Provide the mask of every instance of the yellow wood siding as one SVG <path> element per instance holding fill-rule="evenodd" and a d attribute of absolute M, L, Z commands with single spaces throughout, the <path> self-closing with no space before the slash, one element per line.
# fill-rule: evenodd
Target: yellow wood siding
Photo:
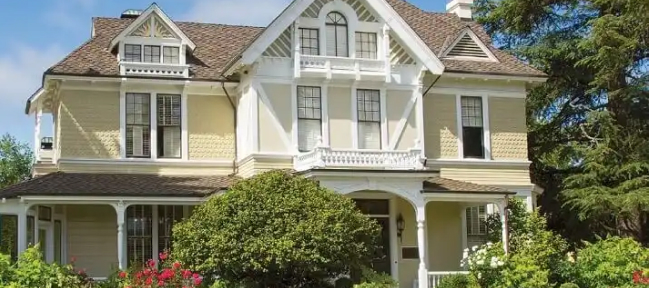
<path fill-rule="evenodd" d="M 525 99 L 489 97 L 489 107 L 491 138 L 492 158 L 496 160 L 528 160 L 527 145 L 527 132 L 525 110 Z"/>
<path fill-rule="evenodd" d="M 276 158 L 260 158 L 256 159 L 252 157 L 249 157 L 238 163 L 239 165 L 238 176 L 245 178 L 251 177 L 260 173 L 275 169 L 293 169 L 293 164 L 292 159 Z"/>
<path fill-rule="evenodd" d="M 486 185 L 531 185 L 531 182 L 528 168 L 515 168 L 497 167 L 493 168 L 473 167 L 467 167 L 465 168 L 442 168 L 440 172 L 440 176 L 446 178 Z"/>
<path fill-rule="evenodd" d="M 66 209 L 67 217 L 67 242 L 68 256 L 77 258 L 75 265 L 77 269 L 85 269 L 88 275 L 92 277 L 105 277 L 109 276 L 113 268 L 117 266 L 117 227 L 116 213 L 113 207 L 106 205 L 67 205 Z"/>
<path fill-rule="evenodd" d="M 348 149 L 352 148 L 352 140 L 351 121 L 352 117 L 351 102 L 351 88 L 333 87 L 329 87 L 328 92 L 329 125 L 330 146 L 335 149 Z"/>
<path fill-rule="evenodd" d="M 456 159 L 458 156 L 458 138 L 456 112 L 456 97 L 453 95 L 431 94 L 427 94 L 424 98 L 423 102 L 424 106 L 424 126 L 426 157 L 433 159 L 443 158 L 447 159 L 451 158 Z"/>
<path fill-rule="evenodd" d="M 120 157 L 119 130 L 120 126 L 119 111 L 119 92 L 81 91 L 67 91 L 61 92 L 60 122 L 60 148 L 61 158 L 116 159 Z"/>
<path fill-rule="evenodd" d="M 226 97 L 215 96 L 189 95 L 187 99 L 188 123 L 188 154 L 190 160 L 229 159 L 234 159 L 235 155 L 234 142 L 234 131 L 233 108 Z"/>

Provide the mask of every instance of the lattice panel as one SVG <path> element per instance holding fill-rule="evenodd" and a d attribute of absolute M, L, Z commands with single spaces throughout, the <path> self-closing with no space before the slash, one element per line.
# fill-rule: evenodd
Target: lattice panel
<path fill-rule="evenodd" d="M 263 54 L 263 56 L 275 57 L 279 57 L 290 58 L 291 56 L 291 37 L 292 29 L 288 27 L 267 49 Z"/>

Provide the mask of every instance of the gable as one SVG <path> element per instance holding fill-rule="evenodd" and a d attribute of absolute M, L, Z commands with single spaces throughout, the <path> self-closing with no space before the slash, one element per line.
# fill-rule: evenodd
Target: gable
<path fill-rule="evenodd" d="M 497 61 L 497 58 L 493 55 L 482 41 L 469 29 L 463 31 L 460 35 L 454 42 L 442 55 L 442 57 L 451 58 L 472 58 L 478 60 L 493 61 Z"/>
<path fill-rule="evenodd" d="M 390 37 L 390 60 L 391 64 L 395 65 L 400 64 L 415 64 L 416 62 L 410 55 L 405 48 L 398 43 L 394 35 L 391 32 Z"/>
<path fill-rule="evenodd" d="M 145 19 L 141 25 L 135 29 L 128 36 L 144 37 L 167 38 L 179 38 L 171 29 L 168 25 L 167 25 L 156 15 L 152 15 L 147 19 Z"/>
<path fill-rule="evenodd" d="M 263 56 L 274 57 L 280 57 L 289 58 L 292 56 L 291 49 L 291 33 L 292 29 L 289 27 L 264 51 Z"/>
<path fill-rule="evenodd" d="M 359 21 L 366 22 L 378 22 L 376 17 L 370 12 L 360 0 L 342 0 L 347 4 L 352 7 L 356 14 Z M 301 14 L 302 17 L 313 18 L 318 18 L 318 17 L 323 6 L 324 6 L 330 2 L 332 2 L 335 0 L 314 0 L 312 4 Z"/>

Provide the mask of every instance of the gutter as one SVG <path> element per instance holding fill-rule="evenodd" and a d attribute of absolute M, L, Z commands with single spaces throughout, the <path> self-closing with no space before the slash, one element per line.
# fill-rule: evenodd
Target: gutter
<path fill-rule="evenodd" d="M 223 90 L 227 97 L 227 98 L 233 109 L 234 131 L 234 154 L 235 154 L 232 165 L 233 169 L 232 175 L 236 175 L 238 171 L 237 160 L 236 160 L 238 156 L 237 131 L 237 115 L 237 108 L 235 104 L 230 95 L 225 87 L 225 81 L 221 81 L 221 86 Z"/>

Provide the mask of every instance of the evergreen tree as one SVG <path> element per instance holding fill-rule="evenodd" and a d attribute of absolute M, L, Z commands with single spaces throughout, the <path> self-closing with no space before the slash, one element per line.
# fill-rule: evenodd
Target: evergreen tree
<path fill-rule="evenodd" d="M 647 90 L 649 50 L 649 0 L 477 0 L 476 5 L 476 16 L 496 43 L 549 75 L 548 83 L 532 89 L 527 102 L 529 152 L 532 162 L 532 179 L 546 189 L 540 203 L 552 227 L 574 242 L 608 234 L 616 234 L 632 236 L 643 243 L 649 243 L 647 232 L 649 204 L 649 104 L 649 94 Z"/>
<path fill-rule="evenodd" d="M 33 160 L 32 152 L 26 144 L 18 142 L 16 139 L 8 134 L 4 134 L 0 139 L 0 188 L 15 184 L 30 177 Z"/>

